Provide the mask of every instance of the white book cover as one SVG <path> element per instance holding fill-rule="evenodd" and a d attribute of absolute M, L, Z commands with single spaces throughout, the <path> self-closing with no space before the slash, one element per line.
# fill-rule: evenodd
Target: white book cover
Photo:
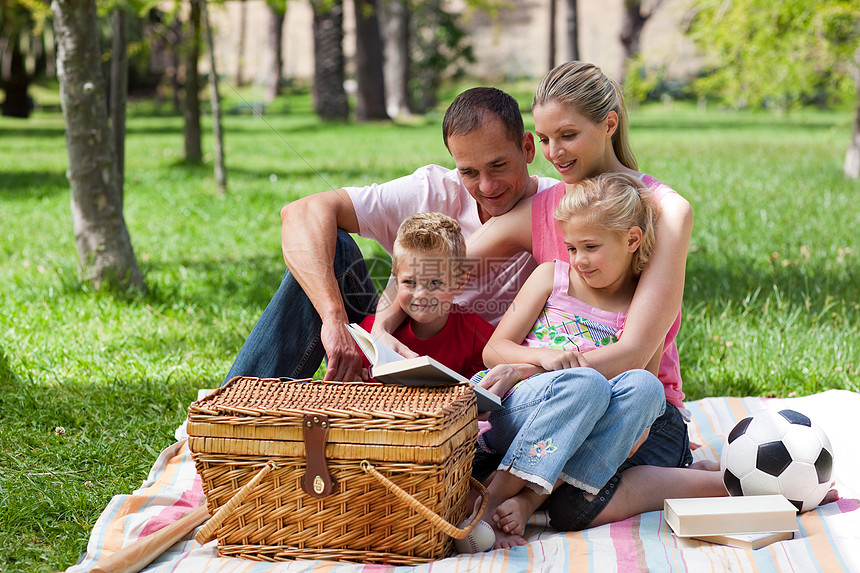
<path fill-rule="evenodd" d="M 726 535 L 774 532 L 797 531 L 797 511 L 794 505 L 781 495 L 690 498 L 668 499 L 664 500 L 664 519 L 678 537 L 697 537 L 705 535 Z"/>
<path fill-rule="evenodd" d="M 346 324 L 347 329 L 371 364 L 370 373 L 371 377 L 380 382 L 407 385 L 428 385 L 428 386 L 466 382 L 471 383 L 476 395 L 479 412 L 490 411 L 502 408 L 501 401 L 499 397 L 476 384 L 432 358 L 428 356 L 407 359 L 374 337 L 358 324 Z"/>

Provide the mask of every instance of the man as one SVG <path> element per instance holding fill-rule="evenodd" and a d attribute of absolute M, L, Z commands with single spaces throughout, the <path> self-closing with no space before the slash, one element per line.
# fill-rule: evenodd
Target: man
<path fill-rule="evenodd" d="M 484 222 L 511 209 L 517 202 L 557 183 L 556 179 L 529 177 L 528 166 L 536 156 L 533 134 L 524 131 L 521 113 L 515 99 L 496 88 L 479 87 L 462 92 L 452 103 L 443 119 L 443 139 L 457 166 L 454 171 L 430 164 L 401 179 L 365 187 L 351 187 L 314 194 L 286 205 L 282 210 L 282 249 L 287 268 L 281 285 L 239 353 L 224 382 L 237 375 L 303 378 L 313 376 L 324 355 L 328 357 L 325 380 L 359 380 L 361 363 L 359 351 L 343 324 L 358 321 L 376 310 L 377 296 L 360 252 L 349 232 L 377 240 L 390 254 L 399 224 L 408 216 L 418 212 L 439 211 L 457 220 L 467 237 Z M 459 302 L 493 323 L 497 322 L 534 266 L 532 258 L 522 253 L 476 283 L 469 284 Z"/>

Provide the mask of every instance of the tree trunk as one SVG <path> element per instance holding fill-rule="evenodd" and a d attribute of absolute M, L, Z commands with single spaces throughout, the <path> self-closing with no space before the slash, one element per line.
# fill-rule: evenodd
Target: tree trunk
<path fill-rule="evenodd" d="M 26 70 L 24 58 L 20 46 L 19 35 L 15 34 L 8 39 L 3 65 L 2 83 L 5 91 L 5 98 L 0 109 L 3 116 L 19 118 L 29 118 L 31 111 L 31 105 L 28 90 L 30 79 Z"/>
<path fill-rule="evenodd" d="M 642 9 L 642 0 L 624 0 L 624 13 L 620 35 L 620 39 L 622 46 L 621 59 L 618 78 L 619 83 L 623 83 L 626 77 L 629 61 L 639 54 L 641 34 L 645 24 L 651 13 L 645 14 Z"/>
<path fill-rule="evenodd" d="M 271 103 L 280 93 L 280 87 L 282 78 L 283 58 L 282 46 L 283 42 L 283 30 L 287 7 L 286 1 L 282 0 L 277 6 L 271 2 L 266 2 L 269 13 L 268 22 L 268 40 L 266 56 L 266 62 L 264 66 L 266 76 L 265 83 L 264 102 Z"/>
<path fill-rule="evenodd" d="M 234 81 L 236 86 L 240 86 L 244 85 L 244 58 L 246 34 L 246 30 L 247 10 L 245 0 L 240 0 L 239 5 L 240 12 L 239 17 L 238 30 L 236 68 L 235 77 Z"/>
<path fill-rule="evenodd" d="M 200 80 L 198 67 L 201 35 L 201 23 L 200 4 L 196 1 L 191 1 L 188 21 L 188 29 L 185 67 L 184 130 L 184 140 L 185 162 L 189 164 L 202 164 L 202 143 L 199 94 L 200 90 Z"/>
<path fill-rule="evenodd" d="M 356 107 L 356 115 L 359 122 L 377 119 L 389 119 L 386 108 L 384 75 L 383 70 L 383 47 L 379 24 L 379 10 L 377 0 L 354 0 L 354 5 L 356 21 L 356 72 L 358 89 Z"/>
<path fill-rule="evenodd" d="M 61 102 L 66 124 L 66 139 L 69 162 L 67 176 L 70 182 L 72 219 L 82 277 L 96 286 L 144 287 L 143 279 L 135 258 L 121 207 L 121 198 L 117 186 L 117 172 L 108 124 L 104 77 L 102 73 L 96 5 L 94 0 L 53 0 L 52 7 L 58 50 L 58 76 L 61 94 Z"/>
<path fill-rule="evenodd" d="M 217 187 L 219 193 L 224 193 L 227 187 L 226 174 L 226 168 L 224 156 L 222 126 L 221 121 L 220 98 L 216 64 L 215 60 L 213 34 L 208 16 L 207 0 L 197 0 L 200 6 L 202 23 L 205 27 L 208 47 L 210 68 L 209 78 L 210 104 L 212 109 L 214 145 L 215 151 L 214 173 Z"/>
<path fill-rule="evenodd" d="M 117 172 L 117 187 L 120 198 L 120 208 L 123 208 L 124 186 L 124 167 L 126 124 L 126 113 L 128 90 L 128 55 L 127 51 L 128 37 L 128 14 L 122 7 L 116 7 L 113 12 L 113 29 L 114 33 L 112 43 L 110 103 L 110 121 L 112 138 L 116 160 Z"/>
<path fill-rule="evenodd" d="M 568 61 L 580 60 L 579 49 L 578 22 L 578 13 L 577 0 L 567 0 L 566 30 L 567 38 L 567 57 Z"/>
<path fill-rule="evenodd" d="M 548 57 L 548 70 L 554 69 L 556 65 L 555 54 L 556 56 L 556 30 L 557 8 L 557 4 L 556 0 L 549 0 L 549 25 L 548 34 L 549 38 Z"/>
<path fill-rule="evenodd" d="M 386 91 L 386 110 L 390 117 L 407 116 L 411 113 L 409 106 L 410 48 L 409 41 L 409 10 L 404 0 L 385 0 L 382 6 L 382 29 L 385 67 L 384 72 Z"/>
<path fill-rule="evenodd" d="M 341 0 L 311 0 L 314 13 L 313 28 L 315 58 L 313 88 L 314 109 L 322 119 L 347 119 L 349 115 L 349 106 L 344 86 L 343 17 L 343 6 Z"/>
<path fill-rule="evenodd" d="M 860 47 L 854 52 L 854 60 L 851 66 L 854 79 L 857 97 L 854 123 L 851 143 L 846 153 L 844 165 L 844 176 L 848 178 L 855 179 L 860 178 Z"/>

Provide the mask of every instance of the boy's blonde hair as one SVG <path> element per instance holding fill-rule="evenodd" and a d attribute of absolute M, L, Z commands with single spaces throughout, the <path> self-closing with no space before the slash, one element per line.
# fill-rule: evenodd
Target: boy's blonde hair
<path fill-rule="evenodd" d="M 399 261 L 406 252 L 424 257 L 436 256 L 447 261 L 452 278 L 457 281 L 463 274 L 465 270 L 464 261 L 466 253 L 465 241 L 459 224 L 452 218 L 438 212 L 429 212 L 412 215 L 402 222 L 399 228 L 394 242 L 392 260 L 392 273 L 396 275 Z"/>
<path fill-rule="evenodd" d="M 598 123 L 605 120 L 610 111 L 615 111 L 618 117 L 618 125 L 612 137 L 613 148 L 618 159 L 623 165 L 633 170 L 638 170 L 637 163 L 629 142 L 627 113 L 621 90 L 618 84 L 602 72 L 600 68 L 590 63 L 578 61 L 571 61 L 556 67 L 547 74 L 538 85 L 532 105 L 532 109 L 551 102 L 558 102 L 572 106 L 578 113 L 593 123 Z"/>
<path fill-rule="evenodd" d="M 566 221 L 577 216 L 585 216 L 588 222 L 600 225 L 612 232 L 625 233 L 632 227 L 639 227 L 642 231 L 642 241 L 631 262 L 631 270 L 636 277 L 644 270 L 652 252 L 655 240 L 655 227 L 656 217 L 653 195 L 644 185 L 639 178 L 623 173 L 605 173 L 593 178 L 584 180 L 576 185 L 567 189 L 553 216 L 557 221 Z"/>

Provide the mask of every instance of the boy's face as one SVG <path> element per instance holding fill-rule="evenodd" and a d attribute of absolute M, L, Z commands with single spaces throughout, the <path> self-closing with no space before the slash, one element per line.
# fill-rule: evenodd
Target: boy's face
<path fill-rule="evenodd" d="M 397 301 L 400 306 L 413 321 L 413 333 L 417 336 L 426 338 L 437 334 L 444 326 L 450 313 L 455 295 L 459 293 L 459 277 L 452 274 L 449 259 L 435 255 L 418 255 L 405 250 L 398 259 L 398 269 L 395 277 L 397 285 Z"/>

